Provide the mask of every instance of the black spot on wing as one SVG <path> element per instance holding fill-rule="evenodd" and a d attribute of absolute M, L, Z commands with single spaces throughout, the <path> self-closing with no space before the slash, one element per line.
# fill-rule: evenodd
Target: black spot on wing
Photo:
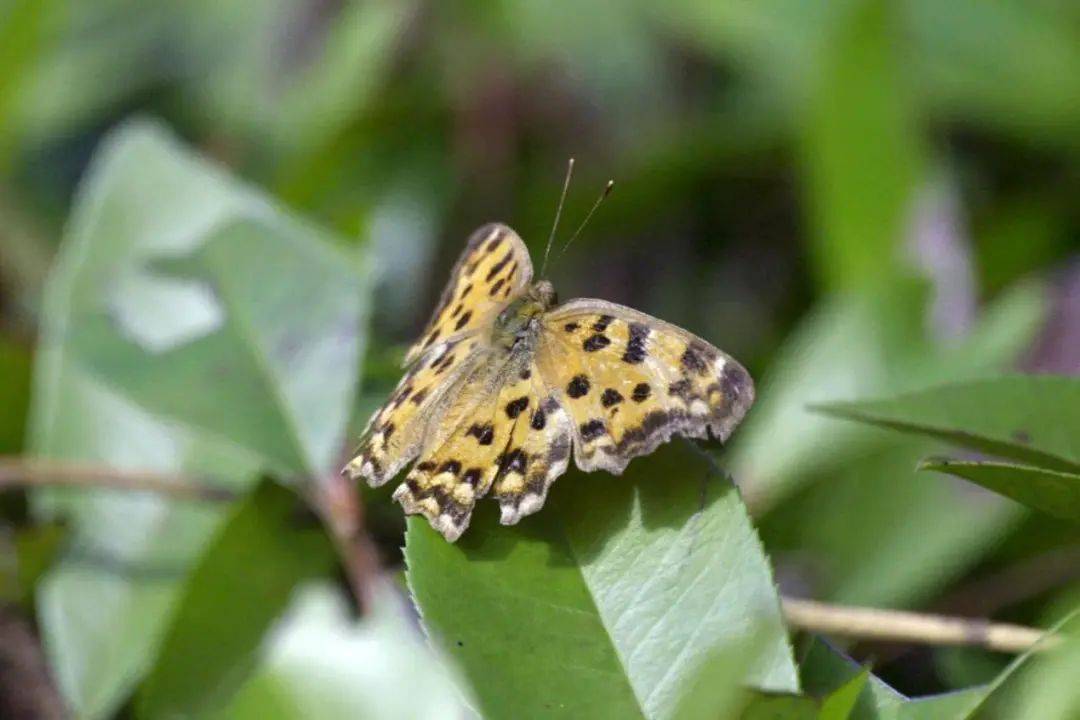
<path fill-rule="evenodd" d="M 606 388 L 601 396 L 601 403 L 606 408 L 616 405 L 622 402 L 624 398 L 618 391 L 613 388 Z"/>
<path fill-rule="evenodd" d="M 475 488 L 478 484 L 482 476 L 482 470 L 479 468 L 471 468 L 466 470 L 462 477 L 463 482 Z"/>
<path fill-rule="evenodd" d="M 520 474 L 524 474 L 527 458 L 521 448 L 515 448 L 499 455 L 496 461 L 499 468 L 500 475 L 509 472 L 515 472 Z"/>
<path fill-rule="evenodd" d="M 606 430 L 604 422 L 599 419 L 592 419 L 585 423 L 581 424 L 579 429 L 582 439 L 587 442 L 591 441 L 605 434 Z"/>
<path fill-rule="evenodd" d="M 485 279 L 486 282 L 491 282 L 511 260 L 513 252 L 511 248 L 490 270 Z"/>
<path fill-rule="evenodd" d="M 515 418 L 528 407 L 529 403 L 528 397 L 522 396 L 507 403 L 505 407 L 505 412 L 508 417 L 512 419 Z"/>
<path fill-rule="evenodd" d="M 461 463 L 455 460 L 447 460 L 439 469 L 439 473 L 448 472 L 456 476 L 461 470 Z"/>
<path fill-rule="evenodd" d="M 639 364 L 643 362 L 647 354 L 646 350 L 645 343 L 650 331 L 647 325 L 640 323 L 631 323 L 629 326 L 629 337 L 626 350 L 621 359 L 628 364 Z"/>
<path fill-rule="evenodd" d="M 646 383 L 643 382 L 636 385 L 633 390 L 631 397 L 635 402 L 640 403 L 649 398 L 651 394 L 651 387 Z"/>
<path fill-rule="evenodd" d="M 531 420 L 530 425 L 531 428 L 538 431 L 543 429 L 546 425 L 546 414 L 543 408 L 538 408 L 534 413 Z"/>
<path fill-rule="evenodd" d="M 479 445 L 491 445 L 494 438 L 494 427 L 490 424 L 474 424 L 469 429 L 465 435 L 475 437 Z"/>
<path fill-rule="evenodd" d="M 575 332 L 580 326 L 575 322 L 569 322 L 564 325 L 564 330 L 569 333 Z"/>
<path fill-rule="evenodd" d="M 501 278 L 490 288 L 489 292 L 489 296 L 493 296 L 504 286 L 505 280 Z"/>
<path fill-rule="evenodd" d="M 604 314 L 597 319 L 592 326 L 593 330 L 598 333 L 603 333 L 614 319 L 614 317 L 610 315 Z"/>
<path fill-rule="evenodd" d="M 472 316 L 472 311 L 468 311 L 463 314 L 458 320 L 455 325 L 455 331 L 461 330 L 464 326 L 468 324 Z"/>
<path fill-rule="evenodd" d="M 584 375 L 578 375 L 571 379 L 567 386 L 567 394 L 572 398 L 576 399 L 582 397 L 588 393 L 590 388 L 590 384 L 588 378 Z"/>
<path fill-rule="evenodd" d="M 681 356 L 681 363 L 683 368 L 688 371 L 699 375 L 703 375 L 708 371 L 708 366 L 700 351 L 689 345 Z"/>
<path fill-rule="evenodd" d="M 610 340 L 606 335 L 600 334 L 595 334 L 587 338 L 583 343 L 583 349 L 587 352 L 595 352 L 611 344 Z"/>

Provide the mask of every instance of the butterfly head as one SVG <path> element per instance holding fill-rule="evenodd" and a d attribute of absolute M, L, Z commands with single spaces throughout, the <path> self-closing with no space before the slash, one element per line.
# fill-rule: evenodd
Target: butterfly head
<path fill-rule="evenodd" d="M 497 317 L 494 324 L 494 338 L 497 345 L 509 348 L 522 342 L 531 343 L 535 338 L 539 330 L 540 316 L 553 307 L 558 302 L 555 291 L 550 281 L 542 280 L 535 283 L 523 294 L 509 304 Z"/>

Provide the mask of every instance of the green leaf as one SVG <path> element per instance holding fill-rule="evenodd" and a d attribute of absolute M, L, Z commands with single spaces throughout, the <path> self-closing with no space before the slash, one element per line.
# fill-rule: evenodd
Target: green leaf
<path fill-rule="evenodd" d="M 255 663 L 264 634 L 287 607 L 294 589 L 304 582 L 329 575 L 335 566 L 335 550 L 313 515 L 304 516 L 304 507 L 295 494 L 266 480 L 238 506 L 190 572 L 167 633 L 162 641 L 154 669 L 145 682 L 138 707 L 141 717 L 192 717 L 224 706 L 243 683 Z"/>
<path fill-rule="evenodd" d="M 988 462 L 968 462 L 942 458 L 931 458 L 920 463 L 918 469 L 946 473 L 961 477 L 1037 510 L 1067 520 L 1080 520 L 1080 474 L 1060 472 L 1010 463 Z"/>
<path fill-rule="evenodd" d="M 1080 715 L 1080 686 L 1076 681 L 1080 660 L 1080 616 L 1075 612 L 1060 626 L 1060 634 L 1064 640 L 1060 646 L 1034 656 L 1000 694 L 1008 696 L 1002 698 L 1000 716 L 1012 720 L 1022 720 L 1026 718 L 1037 718 L 1041 720 L 1073 720 Z"/>
<path fill-rule="evenodd" d="M 672 717 L 677 701 L 696 668 L 719 644 L 735 642 L 756 626 L 763 649 L 760 662 L 744 668 L 743 682 L 772 691 L 797 691 L 795 671 L 768 562 L 736 491 L 706 456 L 687 443 L 677 443 L 632 463 L 624 477 L 572 472 L 555 484 L 546 508 L 511 528 L 496 525 L 494 503 L 481 503 L 472 526 L 457 544 L 448 544 L 423 521 L 410 517 L 406 541 L 408 580 L 428 631 L 457 659 L 474 688 L 486 717 Z"/>
<path fill-rule="evenodd" d="M 367 613 L 357 621 L 340 591 L 323 584 L 303 588 L 265 646 L 256 672 L 223 711 L 211 715 L 225 720 L 318 718 L 322 720 L 398 720 L 405 718 L 459 719 L 473 717 L 455 685 L 455 677 L 428 648 L 404 599 L 390 583 L 379 583 Z"/>
<path fill-rule="evenodd" d="M 737 717 L 741 720 L 817 720 L 820 710 L 819 703 L 812 698 L 795 695 L 773 695 L 757 693 L 750 697 L 746 705 Z M 712 715 L 713 718 L 727 717 L 722 715 Z"/>
<path fill-rule="evenodd" d="M 672 716 L 681 720 L 710 720 L 714 718 L 734 716 L 741 706 L 750 705 L 769 696 L 763 694 L 748 697 L 743 684 L 743 675 L 746 667 L 758 663 L 768 639 L 768 633 L 755 628 L 747 635 L 726 643 L 711 651 L 692 673 L 688 674 L 674 712 Z"/>
<path fill-rule="evenodd" d="M 917 698 L 908 698 L 898 693 L 873 676 L 860 694 L 851 717 L 856 719 L 891 720 L 966 720 L 975 716 L 988 701 L 998 699 L 1003 687 L 1017 671 L 1033 662 L 1044 649 L 1040 643 L 1017 657 L 990 683 L 958 691 Z M 815 637 L 800 667 L 802 679 L 808 693 L 815 694 L 832 693 L 834 689 L 860 673 L 859 666 Z M 1080 611 L 1076 611 L 1050 628 L 1047 633 L 1057 633 L 1080 615 Z"/>
<path fill-rule="evenodd" d="M 1075 431 L 1080 425 L 1080 379 L 1053 376 L 1008 376 L 998 378 L 945 385 L 888 399 L 818 405 L 815 409 L 826 414 L 931 437 L 962 446 L 1051 470 L 1073 473 L 1080 471 L 1080 433 Z"/>
<path fill-rule="evenodd" d="M 39 455 L 93 464 L 184 474 L 242 491 L 266 468 L 293 476 L 318 474 L 333 468 L 355 390 L 368 288 L 351 259 L 333 248 L 329 237 L 288 216 L 257 193 L 196 158 L 155 124 L 127 124 L 105 141 L 82 184 L 46 294 L 32 410 L 31 447 Z M 49 489 L 32 493 L 32 507 L 39 520 L 67 517 L 72 536 L 58 564 L 43 578 L 36 594 L 41 632 L 58 685 L 74 713 L 88 717 L 109 716 L 150 666 L 188 571 L 223 518 L 222 507 L 169 501 L 149 494 Z"/>
<path fill-rule="evenodd" d="M 864 669 L 847 681 L 824 699 L 819 716 L 820 720 L 847 720 L 851 715 L 861 694 L 866 687 L 870 676 L 869 669 Z"/>

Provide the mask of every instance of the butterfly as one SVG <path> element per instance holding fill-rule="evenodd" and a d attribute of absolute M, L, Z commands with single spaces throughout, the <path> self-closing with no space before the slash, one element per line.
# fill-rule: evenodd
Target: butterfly
<path fill-rule="evenodd" d="M 425 331 L 406 353 L 404 375 L 386 403 L 371 416 L 356 455 L 342 472 L 377 487 L 395 477 L 406 465 L 415 462 L 393 495 L 407 514 L 420 514 L 451 543 L 467 529 L 476 501 L 491 493 L 500 504 L 502 524 L 513 524 L 542 507 L 552 482 L 566 471 L 572 455 L 579 470 L 621 473 L 632 458 L 649 453 L 676 435 L 726 440 L 754 402 L 754 385 L 747 371 L 729 356 L 685 330 L 632 309 L 598 299 L 575 299 L 560 305 L 550 281 L 534 281 L 529 252 L 520 237 L 506 225 L 490 223 L 471 235 Z"/>

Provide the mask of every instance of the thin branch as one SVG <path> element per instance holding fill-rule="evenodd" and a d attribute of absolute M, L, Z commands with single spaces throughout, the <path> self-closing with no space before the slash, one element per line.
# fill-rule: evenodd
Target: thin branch
<path fill-rule="evenodd" d="M 188 476 L 140 470 L 128 470 L 104 466 L 29 458 L 0 458 L 0 490 L 27 487 L 58 487 L 104 489 L 153 493 L 180 500 L 219 502 L 233 500 L 236 494 L 227 489 L 200 482 Z"/>
<path fill-rule="evenodd" d="M 378 553 L 365 529 L 363 507 L 358 490 L 348 479 L 338 474 L 332 474 L 315 483 L 309 495 L 309 501 L 320 516 L 334 543 L 359 613 L 363 615 L 371 608 L 373 591 L 380 567 Z"/>
<path fill-rule="evenodd" d="M 984 620 L 890 610 L 833 605 L 807 600 L 784 597 L 782 601 L 783 611 L 789 625 L 795 628 L 825 634 L 838 635 L 868 640 L 920 643 L 934 645 L 962 645 L 979 646 L 991 650 L 1016 653 L 1026 651 L 1038 645 L 1038 649 L 1047 649 L 1060 641 L 1060 637 L 1050 636 L 1038 629 L 1003 623 L 994 623 Z"/>

